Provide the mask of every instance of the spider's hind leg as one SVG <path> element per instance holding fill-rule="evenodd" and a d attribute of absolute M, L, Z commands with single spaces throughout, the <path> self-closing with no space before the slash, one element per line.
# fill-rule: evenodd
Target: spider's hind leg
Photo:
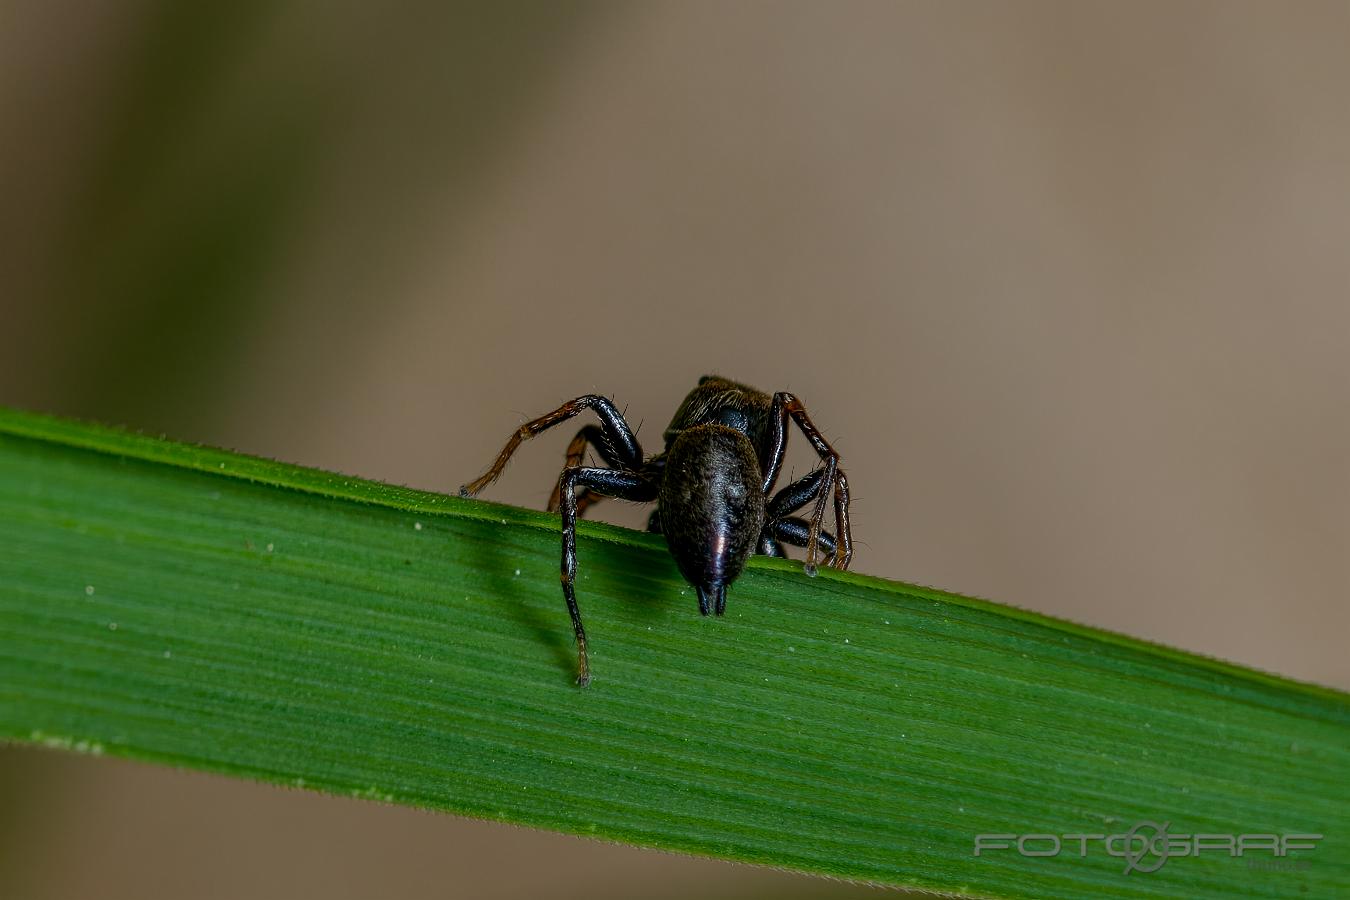
<path fill-rule="evenodd" d="M 828 500 L 832 497 L 838 537 L 836 548 L 827 564 L 846 570 L 851 559 L 852 547 L 848 516 L 849 496 L 847 479 L 839 464 L 839 454 L 833 449 L 813 423 L 800 400 L 790 393 L 780 392 L 773 395 L 767 458 L 763 462 L 765 476 L 763 488 L 766 495 L 771 491 L 781 468 L 786 444 L 789 420 L 794 422 L 821 458 L 820 483 L 814 494 L 816 502 L 809 519 L 806 566 L 808 572 L 813 572 L 818 559 L 817 550 L 821 545 L 819 539 Z M 807 480 L 801 479 L 775 496 L 775 501 L 785 493 Z"/>
<path fill-rule="evenodd" d="M 807 546 L 810 536 L 810 524 L 804 519 L 797 517 L 788 517 L 771 523 L 765 527 L 765 538 L 803 548 Z M 834 534 L 822 530 L 816 535 L 816 539 L 821 548 L 831 556 L 836 553 L 837 543 Z M 781 553 L 782 548 L 780 543 L 779 548 Z"/>
<path fill-rule="evenodd" d="M 641 466 L 642 450 L 633 432 L 618 409 L 607 398 L 597 395 L 584 395 L 561 406 L 552 412 L 524 424 L 512 434 L 489 470 L 477 479 L 461 487 L 460 494 L 467 497 L 475 496 L 500 476 L 510 458 L 523 441 L 533 437 L 587 409 L 594 409 L 602 425 L 596 432 L 600 440 L 596 442 L 604 457 L 607 450 L 620 465 L 615 467 L 633 471 Z M 569 447 L 569 459 L 579 440 L 591 437 L 584 427 Z M 577 452 L 584 452 L 584 441 Z M 606 457 L 607 462 L 615 463 Z"/>
<path fill-rule="evenodd" d="M 639 474 L 601 468 L 571 467 L 565 470 L 560 478 L 561 492 L 562 542 L 561 581 L 564 598 L 572 621 L 578 649 L 578 666 L 577 683 L 583 687 L 590 682 L 586 637 L 575 595 L 574 585 L 577 566 L 576 551 L 576 523 L 578 516 L 578 488 L 612 497 L 638 502 L 649 502 L 655 499 L 657 492 L 656 485 Z"/>
<path fill-rule="evenodd" d="M 828 556 L 827 565 L 845 569 L 852 554 L 847 515 L 848 493 L 847 481 L 842 470 L 835 469 L 835 485 L 836 517 L 839 524 L 839 541 L 828 532 L 818 529 L 820 523 L 790 516 L 794 512 L 816 500 L 816 513 L 820 512 L 823 491 L 828 472 L 826 468 L 819 468 L 793 482 L 776 493 L 766 506 L 766 521 L 763 532 L 764 537 L 774 539 L 810 550 L 813 540 L 812 531 L 815 526 L 814 542 Z"/>

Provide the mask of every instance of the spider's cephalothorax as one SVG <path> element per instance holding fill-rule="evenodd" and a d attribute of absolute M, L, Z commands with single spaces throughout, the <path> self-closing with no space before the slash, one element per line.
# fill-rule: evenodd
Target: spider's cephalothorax
<path fill-rule="evenodd" d="M 682 575 L 696 588 L 701 614 L 724 614 L 727 588 L 754 553 L 785 557 L 784 543 L 806 548 L 806 570 L 812 574 L 823 550 L 826 565 L 847 569 L 851 556 L 848 485 L 837 454 L 811 422 L 799 400 L 785 391 L 771 395 L 716 376 L 705 376 L 683 402 L 664 434 L 665 450 L 646 459 L 630 427 L 608 398 L 586 395 L 518 428 L 487 473 L 460 489 L 463 496 L 474 496 L 497 478 L 521 442 L 590 408 L 596 412 L 601 424 L 584 426 L 568 446 L 565 465 L 548 507 L 562 512 L 562 587 L 578 644 L 578 684 L 586 685 L 590 678 L 585 635 L 574 593 L 576 520 L 592 504 L 605 497 L 658 504 L 649 521 L 649 530 L 663 533 Z M 785 450 L 789 421 L 795 422 L 820 457 L 822 466 L 774 493 Z M 609 468 L 582 466 L 587 445 L 593 446 Z M 827 506 L 833 503 L 837 536 L 821 529 Z M 792 514 L 813 503 L 808 519 Z"/>

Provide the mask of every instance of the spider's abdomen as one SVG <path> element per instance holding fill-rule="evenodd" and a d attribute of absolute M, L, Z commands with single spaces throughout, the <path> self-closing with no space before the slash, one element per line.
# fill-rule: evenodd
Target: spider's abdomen
<path fill-rule="evenodd" d="M 711 602 L 720 608 L 724 603 L 726 585 L 739 576 L 750 556 L 755 552 L 765 515 L 761 470 L 754 447 L 745 433 L 725 425 L 709 423 L 682 430 L 670 445 L 658 499 L 662 526 L 670 549 L 684 577 L 699 590 L 701 611 L 707 612 Z"/>

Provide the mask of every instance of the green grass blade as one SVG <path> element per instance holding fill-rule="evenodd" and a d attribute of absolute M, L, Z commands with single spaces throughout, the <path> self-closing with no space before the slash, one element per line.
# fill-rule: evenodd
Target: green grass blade
<path fill-rule="evenodd" d="M 976 896 L 1332 896 L 1350 887 L 1350 696 L 1010 608 L 899 583 L 826 571 L 811 580 L 793 563 L 758 558 L 731 591 L 726 619 L 702 618 L 658 537 L 590 523 L 581 528 L 579 598 L 592 638 L 593 687 L 573 687 L 574 648 L 558 587 L 558 525 L 554 516 L 401 488 L 34 415 L 0 410 L 0 736 L 798 870 Z M 1125 860 L 1071 843 L 1054 859 L 973 850 L 976 833 L 1119 833 L 1142 821 L 1169 822 L 1171 833 L 1321 833 L 1314 850 L 1293 853 L 1273 872 L 1269 852 L 1168 859 L 1159 871 L 1124 874 Z"/>

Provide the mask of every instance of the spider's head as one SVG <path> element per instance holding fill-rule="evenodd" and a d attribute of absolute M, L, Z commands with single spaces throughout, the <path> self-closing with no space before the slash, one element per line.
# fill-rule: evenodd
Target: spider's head
<path fill-rule="evenodd" d="M 698 590 L 700 612 L 723 614 L 727 587 L 741 572 L 757 546 L 766 513 L 760 465 L 750 439 L 741 431 L 718 424 L 705 424 L 682 430 L 669 448 L 659 496 L 661 526 L 675 561 L 686 579 Z"/>

